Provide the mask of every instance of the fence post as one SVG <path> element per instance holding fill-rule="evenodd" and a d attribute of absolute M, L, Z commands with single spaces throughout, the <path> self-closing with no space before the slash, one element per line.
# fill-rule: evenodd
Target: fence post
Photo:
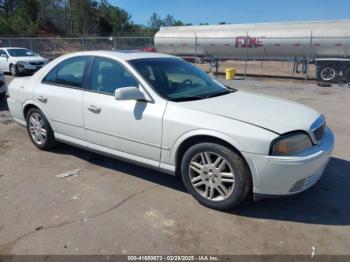
<path fill-rule="evenodd" d="M 81 50 L 84 50 L 85 49 L 84 42 L 84 38 L 82 35 L 81 40 Z"/>
<path fill-rule="evenodd" d="M 114 39 L 113 44 L 113 49 L 116 50 L 117 48 L 117 36 L 115 35 L 113 39 Z"/>
<path fill-rule="evenodd" d="M 29 38 L 29 44 L 30 50 L 34 51 L 33 48 L 32 44 L 32 40 L 33 39 Z"/>
<path fill-rule="evenodd" d="M 244 78 L 246 78 L 247 71 L 248 61 L 248 44 L 249 36 L 249 32 L 247 32 L 247 34 L 245 42 L 246 51 L 245 54 L 245 65 L 244 74 Z"/>
<path fill-rule="evenodd" d="M 313 38 L 313 32 L 311 31 L 309 46 L 308 53 L 307 61 L 306 65 L 305 76 L 305 80 L 307 80 L 308 79 L 309 67 L 311 55 L 312 46 Z"/>
<path fill-rule="evenodd" d="M 195 64 L 196 65 L 197 65 L 197 61 L 196 60 L 197 60 L 198 52 L 198 40 L 196 32 L 194 32 L 195 37 L 195 62 L 194 60 Z"/>
<path fill-rule="evenodd" d="M 114 37 L 114 50 L 117 50 L 118 46 L 118 37 L 116 34 Z"/>

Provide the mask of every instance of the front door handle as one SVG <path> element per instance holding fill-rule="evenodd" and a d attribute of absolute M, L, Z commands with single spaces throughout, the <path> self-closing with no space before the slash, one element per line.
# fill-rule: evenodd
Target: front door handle
<path fill-rule="evenodd" d="M 89 105 L 88 108 L 88 110 L 94 113 L 99 114 L 101 112 L 101 108 L 98 107 L 93 105 Z"/>
<path fill-rule="evenodd" d="M 47 103 L 48 99 L 49 98 L 40 95 L 39 97 L 38 95 L 38 100 L 43 103 Z"/>

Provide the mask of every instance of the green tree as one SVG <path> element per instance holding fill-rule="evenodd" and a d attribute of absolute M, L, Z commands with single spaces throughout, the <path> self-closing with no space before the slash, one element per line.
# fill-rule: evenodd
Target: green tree
<path fill-rule="evenodd" d="M 109 25 L 114 35 L 121 34 L 127 32 L 131 25 L 131 15 L 126 11 L 116 6 L 111 5 L 107 0 L 102 0 L 98 8 L 100 25 L 100 29 L 102 28 L 101 27 L 108 30 Z"/>
<path fill-rule="evenodd" d="M 148 22 L 149 27 L 154 30 L 159 30 L 160 27 L 164 25 L 164 21 L 161 18 L 157 13 L 153 13 L 150 18 Z"/>

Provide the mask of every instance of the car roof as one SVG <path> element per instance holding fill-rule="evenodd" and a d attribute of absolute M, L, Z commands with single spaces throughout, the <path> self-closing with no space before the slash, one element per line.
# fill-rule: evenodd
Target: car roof
<path fill-rule="evenodd" d="M 82 55 L 99 56 L 97 55 L 105 56 L 113 58 L 113 57 L 119 59 L 127 61 L 132 60 L 150 58 L 174 58 L 176 57 L 170 55 L 158 53 L 151 52 L 147 52 L 135 50 L 128 50 L 108 51 L 104 51 L 100 50 L 102 51 L 85 51 L 73 53 L 68 55 L 69 56 L 77 56 Z"/>

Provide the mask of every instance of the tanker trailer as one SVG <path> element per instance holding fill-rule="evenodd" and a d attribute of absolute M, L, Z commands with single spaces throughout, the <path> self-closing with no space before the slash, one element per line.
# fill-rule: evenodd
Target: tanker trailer
<path fill-rule="evenodd" d="M 350 20 L 340 20 L 336 21 L 295 22 L 277 23 L 213 25 L 196 26 L 162 27 L 159 32 L 155 35 L 155 47 L 158 52 L 171 54 L 184 57 L 200 58 L 205 61 L 216 62 L 233 59 L 236 60 L 247 60 L 289 61 L 294 60 L 298 64 L 302 62 L 305 74 L 308 63 L 315 63 L 317 72 L 318 79 L 324 81 L 332 81 L 336 79 L 340 76 L 345 76 L 350 82 Z"/>

